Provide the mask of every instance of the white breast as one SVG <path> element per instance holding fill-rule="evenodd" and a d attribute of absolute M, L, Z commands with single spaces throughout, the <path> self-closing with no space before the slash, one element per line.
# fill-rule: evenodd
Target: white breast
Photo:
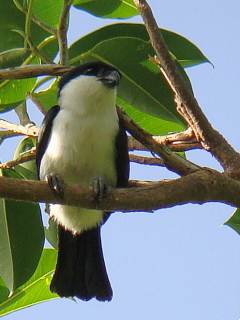
<path fill-rule="evenodd" d="M 49 144 L 41 162 L 41 179 L 45 179 L 46 175 L 52 173 L 60 175 L 66 182 L 73 183 L 79 183 L 84 186 L 88 185 L 94 177 L 101 176 L 106 179 L 109 184 L 116 185 L 116 174 L 114 158 L 115 138 L 117 133 L 118 127 L 117 119 L 113 119 L 106 115 L 106 117 L 94 115 L 93 117 L 86 117 L 78 118 L 78 115 L 66 110 L 61 110 L 54 121 L 51 138 Z"/>

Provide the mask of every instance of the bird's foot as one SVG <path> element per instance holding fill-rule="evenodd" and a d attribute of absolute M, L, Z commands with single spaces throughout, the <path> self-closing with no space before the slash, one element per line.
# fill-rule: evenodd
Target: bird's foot
<path fill-rule="evenodd" d="M 47 177 L 47 181 L 49 186 L 53 192 L 61 198 L 63 198 L 64 194 L 64 183 L 62 179 L 57 175 L 53 174 L 49 174 Z"/>
<path fill-rule="evenodd" d="M 108 187 L 104 178 L 102 177 L 94 177 L 92 181 L 91 186 L 95 195 L 95 200 L 99 202 L 101 201 L 106 194 L 107 190 L 108 192 Z"/>

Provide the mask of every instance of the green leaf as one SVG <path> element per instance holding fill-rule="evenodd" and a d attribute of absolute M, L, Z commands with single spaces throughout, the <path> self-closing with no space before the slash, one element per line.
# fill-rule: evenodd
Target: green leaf
<path fill-rule="evenodd" d="M 0 303 L 8 298 L 9 294 L 10 293 L 8 289 L 5 285 L 2 279 L 0 277 Z"/>
<path fill-rule="evenodd" d="M 129 18 L 135 16 L 139 14 L 138 11 L 135 6 L 133 0 L 74 0 L 74 6 L 79 9 L 86 11 L 91 14 L 102 18 L 111 18 L 124 19 Z"/>
<path fill-rule="evenodd" d="M 44 242 L 44 232 L 41 217 L 41 212 L 38 204 L 27 203 L 10 200 L 0 199 L 0 262 L 0 275 L 11 292 L 28 280 L 34 272 L 40 258 Z M 1 175 L 8 177 L 20 178 L 19 174 L 13 170 L 1 170 Z"/>
<path fill-rule="evenodd" d="M 63 6 L 63 0 L 49 0 L 45 1 L 39 0 L 34 0 L 33 5 L 33 15 L 41 21 L 50 26 L 54 28 L 57 28 L 59 24 L 60 17 Z"/>
<path fill-rule="evenodd" d="M 114 66 L 120 71 L 123 77 L 122 77 L 118 91 L 118 94 L 120 106 L 124 106 L 120 103 L 123 101 L 127 102 L 131 106 L 143 112 L 162 119 L 163 128 L 167 128 L 167 132 L 165 130 L 161 133 L 168 133 L 170 131 L 178 131 L 183 129 L 185 125 L 176 110 L 173 93 L 162 74 L 160 74 L 158 69 L 149 59 L 149 54 L 153 54 L 150 44 L 142 40 L 135 38 L 122 37 L 108 40 L 102 42 L 83 56 L 89 60 L 101 60 Z M 122 55 L 118 55 L 120 51 Z M 155 72 L 152 71 L 156 68 Z"/>
<path fill-rule="evenodd" d="M 36 80 L 35 78 L 31 78 L 27 79 L 7 80 L 0 84 L 0 105 L 4 105 L 16 103 L 18 102 L 19 103 L 25 99 L 28 92 L 31 92 L 35 84 Z"/>
<path fill-rule="evenodd" d="M 71 61 L 79 62 L 79 57 L 85 52 L 90 50 L 99 43 L 105 40 L 121 37 L 131 37 L 140 39 L 147 42 L 149 41 L 149 37 L 143 24 L 118 23 L 103 27 L 83 37 L 74 43 L 70 48 L 69 52 Z M 176 58 L 180 64 L 184 67 L 188 67 L 209 61 L 205 55 L 191 42 L 187 39 L 180 35 L 168 30 L 161 29 L 161 31 L 170 51 Z M 122 53 L 122 49 L 120 52 Z"/>
<path fill-rule="evenodd" d="M 169 126 L 172 127 L 172 123 L 168 123 L 167 121 L 160 118 L 141 111 L 133 107 L 125 100 L 119 97 L 117 99 L 117 103 L 129 116 L 132 119 L 141 127 L 148 132 L 153 135 L 163 135 L 167 134 L 172 130 L 169 130 Z"/>
<path fill-rule="evenodd" d="M 0 29 L 0 39 L 1 37 L 0 46 L 0 52 L 2 52 L 10 49 L 21 48 L 23 47 L 23 38 L 17 33 L 13 31 L 15 30 L 22 29 L 23 31 L 24 21 L 24 17 L 16 8 L 13 2 L 14 1 L 0 1 L 0 22 L 1 20 Z"/>
<path fill-rule="evenodd" d="M 31 160 L 16 166 L 15 165 L 15 170 L 20 174 L 21 174 L 24 179 L 30 179 L 32 180 L 37 179 L 37 175 L 36 164 L 35 160 Z M 24 137 L 19 143 L 14 153 L 13 160 L 16 160 L 26 152 L 32 149 L 36 145 L 36 141 L 31 138 L 27 137 Z"/>
<path fill-rule="evenodd" d="M 19 65 L 29 56 L 30 52 L 30 50 L 25 48 L 13 48 L 15 49 L 11 49 L 1 52 L 0 55 L 0 64 L 1 68 L 6 68 L 10 66 L 14 66 Z"/>
<path fill-rule="evenodd" d="M 233 215 L 223 224 L 228 226 L 234 230 L 240 235 L 240 209 L 237 209 L 233 214 Z"/>
<path fill-rule="evenodd" d="M 130 116 L 147 130 L 154 134 L 165 134 L 176 131 L 182 130 L 185 126 L 182 119 L 176 111 L 174 99 L 173 95 L 165 79 L 160 73 L 158 68 L 149 57 L 153 57 L 155 54 L 150 44 L 145 28 L 142 24 L 123 24 L 121 23 L 108 26 L 100 29 L 80 39 L 70 47 L 70 52 L 71 64 L 78 64 L 87 60 L 101 60 L 111 64 L 120 70 L 123 76 L 118 92 L 118 102 L 121 107 L 127 111 Z M 198 48 L 185 38 L 175 33 L 165 30 L 161 30 L 165 38 L 173 56 L 177 59 L 180 71 L 190 87 L 191 88 L 190 82 L 182 66 L 190 66 L 209 61 Z"/>
<path fill-rule="evenodd" d="M 32 93 L 32 95 L 36 101 L 40 104 L 42 108 L 44 113 L 45 113 L 53 106 L 57 104 L 57 91 L 58 89 L 57 84 L 57 80 L 54 80 L 47 89 Z"/>
<path fill-rule="evenodd" d="M 12 295 L 7 298 L 6 288 L 2 284 L 0 280 L 0 316 L 2 316 L 10 313 L 33 305 L 42 302 L 59 297 L 55 294 L 54 294 L 49 290 L 49 286 L 55 266 L 56 262 L 56 250 L 52 249 L 44 249 L 40 260 L 37 268 L 35 272 L 31 278 Z"/>
<path fill-rule="evenodd" d="M 30 93 L 33 89 L 37 80 L 36 78 L 30 78 L 26 79 L 7 80 L 0 82 L 0 112 L 5 112 L 9 111 L 9 109 L 13 108 L 23 102 L 26 98 L 28 93 Z M 35 63 L 40 63 L 39 59 L 35 58 L 32 59 L 28 61 L 34 64 Z"/>
<path fill-rule="evenodd" d="M 17 107 L 20 103 L 14 103 L 12 104 L 3 104 L 1 105 L 0 103 L 0 113 L 4 113 L 9 111 Z"/>
<path fill-rule="evenodd" d="M 0 27 L 0 36 L 1 40 L 0 45 L 0 68 L 11 67 L 15 66 L 20 65 L 25 61 L 26 57 L 30 55 L 30 50 L 24 47 L 25 42 L 24 38 L 25 28 L 25 14 L 18 8 L 14 4 L 13 0 L 7 1 L 0 1 L 0 18 L 1 22 Z M 31 41 L 35 47 L 40 45 L 39 50 L 41 53 L 46 55 L 48 59 L 52 59 L 56 56 L 58 49 L 57 45 L 57 41 L 55 38 L 53 41 L 42 48 L 41 42 L 46 40 L 51 34 L 40 27 L 34 22 L 32 21 L 30 25 L 30 35 Z M 52 12 L 48 12 L 49 19 L 51 18 L 52 22 L 57 13 L 53 10 Z M 45 8 L 48 1 L 47 1 L 42 2 L 42 7 L 44 4 Z M 22 5 L 22 1 L 18 1 L 21 7 Z M 38 3 L 36 3 L 36 7 L 38 7 Z M 24 5 L 23 8 L 24 11 Z"/>

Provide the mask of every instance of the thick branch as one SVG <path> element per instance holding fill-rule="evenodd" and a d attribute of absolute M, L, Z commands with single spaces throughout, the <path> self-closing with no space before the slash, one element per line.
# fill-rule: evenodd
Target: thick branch
<path fill-rule="evenodd" d="M 11 79 L 19 79 L 35 77 L 39 76 L 48 75 L 57 76 L 62 75 L 66 72 L 71 70 L 71 67 L 66 67 L 61 65 L 55 64 L 45 64 L 43 65 L 26 65 L 18 67 L 4 69 L 0 69 L 0 80 Z"/>
<path fill-rule="evenodd" d="M 139 9 L 147 29 L 152 45 L 155 50 L 163 72 L 176 94 L 178 110 L 192 128 L 198 141 L 202 143 L 203 147 L 211 152 L 221 164 L 227 173 L 232 173 L 239 170 L 240 156 L 228 143 L 220 133 L 213 128 L 204 114 L 185 81 L 179 72 L 176 64 L 169 52 L 166 44 L 155 20 L 151 10 L 146 0 L 133 0 Z"/>
<path fill-rule="evenodd" d="M 96 203 L 93 192 L 89 189 L 84 189 L 77 185 L 71 186 L 65 186 L 65 195 L 64 199 L 58 198 L 49 188 L 48 184 L 42 181 L 18 180 L 4 177 L 0 177 L 0 196 L 4 198 L 25 201 L 35 202 L 58 203 L 79 206 L 89 208 L 95 208 L 112 211 L 122 211 L 126 212 L 135 211 L 146 211 L 172 207 L 189 203 L 198 204 L 202 204 L 208 202 L 219 202 L 240 208 L 240 183 L 224 175 L 212 170 L 200 170 L 186 176 L 173 180 L 149 183 L 140 183 L 141 187 L 135 187 L 124 189 L 112 189 L 100 203 Z M 132 185 L 137 186 L 136 181 Z"/>
<path fill-rule="evenodd" d="M 166 146 L 163 146 L 157 143 L 152 136 L 141 128 L 131 119 L 122 111 L 118 107 L 118 113 L 119 117 L 126 129 L 133 137 L 139 141 L 149 150 L 155 153 L 161 157 L 164 162 L 165 166 L 170 170 L 178 174 L 182 175 L 186 175 L 190 173 L 200 169 L 200 167 L 170 151 Z"/>

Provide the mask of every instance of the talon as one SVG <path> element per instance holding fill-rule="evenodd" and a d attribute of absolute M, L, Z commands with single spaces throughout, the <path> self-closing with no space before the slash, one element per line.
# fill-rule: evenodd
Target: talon
<path fill-rule="evenodd" d="M 92 187 L 95 194 L 95 197 L 97 201 L 101 201 L 106 193 L 107 189 L 107 185 L 103 177 L 95 177 L 92 182 Z"/>
<path fill-rule="evenodd" d="M 55 194 L 62 198 L 63 198 L 64 194 L 64 185 L 63 180 L 57 175 L 51 174 L 47 176 L 47 181 L 49 186 Z"/>

